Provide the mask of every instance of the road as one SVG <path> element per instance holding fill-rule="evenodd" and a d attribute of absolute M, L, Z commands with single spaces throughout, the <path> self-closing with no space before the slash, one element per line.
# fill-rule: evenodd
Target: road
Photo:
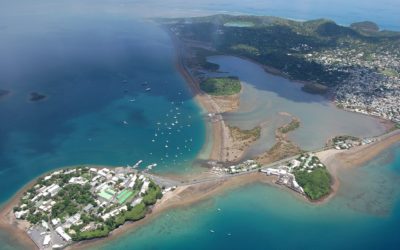
<path fill-rule="evenodd" d="M 259 169 L 255 169 L 249 171 L 236 174 L 215 173 L 214 176 L 204 177 L 206 178 L 187 180 L 179 181 L 170 179 L 166 177 L 148 173 L 146 175 L 154 180 L 157 184 L 166 188 L 176 186 L 186 186 L 200 184 L 214 181 L 223 180 L 231 178 L 238 176 L 247 175 L 259 171 Z M 262 166 L 261 169 L 275 167 L 292 160 L 298 158 L 300 154 L 293 156 L 271 163 Z M 321 148 L 307 153 L 316 153 L 327 150 L 331 149 L 333 147 L 324 147 Z"/>

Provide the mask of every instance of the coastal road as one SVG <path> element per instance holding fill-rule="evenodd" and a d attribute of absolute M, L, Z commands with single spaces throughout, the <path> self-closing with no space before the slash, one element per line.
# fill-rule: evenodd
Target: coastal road
<path fill-rule="evenodd" d="M 168 177 L 159 176 L 148 173 L 145 174 L 147 175 L 155 180 L 155 182 L 161 186 L 167 187 L 180 186 L 186 186 L 193 185 L 215 181 L 224 180 L 238 176 L 251 174 L 259 171 L 259 169 L 256 169 L 236 174 L 216 173 L 210 176 L 199 179 L 185 180 L 181 181 L 169 179 Z M 289 157 L 288 157 L 278 161 L 263 165 L 261 169 L 276 167 L 295 159 L 301 155 L 299 154 Z M 366 145 L 373 146 L 374 144 L 387 138 L 395 135 L 400 134 L 400 129 L 399 129 L 380 135 L 381 136 L 372 137 L 375 141 Z M 305 153 L 310 153 L 314 154 L 322 152 L 333 149 L 332 145 L 331 147 L 324 147 L 310 151 Z"/>
<path fill-rule="evenodd" d="M 258 169 L 254 169 L 249 171 L 243 172 L 236 174 L 231 174 L 219 173 L 212 176 L 207 177 L 199 179 L 195 179 L 183 181 L 178 181 L 169 179 L 165 177 L 153 175 L 148 174 L 159 184 L 166 187 L 179 186 L 187 186 L 205 183 L 215 181 L 219 181 L 224 180 L 238 176 L 246 175 L 260 171 Z M 294 159 L 299 158 L 300 154 L 293 156 L 271 163 L 262 166 L 261 169 L 267 168 L 276 167 Z M 324 147 L 307 153 L 313 153 L 313 154 L 331 149 L 333 147 Z"/>

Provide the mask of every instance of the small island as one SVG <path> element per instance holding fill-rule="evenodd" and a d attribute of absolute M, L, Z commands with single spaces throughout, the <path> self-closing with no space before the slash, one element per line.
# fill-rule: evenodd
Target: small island
<path fill-rule="evenodd" d="M 7 90 L 1 89 L 0 90 L 0 99 L 1 99 L 6 96 L 10 94 L 11 92 Z"/>
<path fill-rule="evenodd" d="M 30 94 L 29 101 L 33 102 L 37 102 L 43 100 L 47 98 L 48 97 L 44 94 L 36 92 L 31 92 Z"/>
<path fill-rule="evenodd" d="M 128 221 L 136 221 L 144 218 L 151 208 L 162 196 L 162 189 L 152 178 L 148 177 L 146 172 L 140 172 L 131 167 L 121 167 L 113 169 L 101 168 L 78 167 L 67 169 L 59 170 L 39 178 L 23 195 L 18 205 L 14 209 L 14 214 L 17 222 L 23 225 L 29 236 L 39 249 L 63 248 L 75 242 L 107 236 L 114 230 Z"/>
<path fill-rule="evenodd" d="M 82 166 L 57 170 L 43 175 L 19 192 L 16 196 L 1 212 L 0 224 L 18 237 L 32 248 L 46 249 L 63 248 L 70 246 L 85 247 L 98 242 L 112 233 L 116 235 L 125 230 L 113 231 L 125 223 L 127 229 L 141 224 L 125 222 L 145 221 L 168 209 L 189 205 L 214 195 L 221 190 L 259 182 L 277 186 L 284 186 L 312 203 L 320 203 L 326 201 L 336 193 L 339 184 L 335 170 L 329 173 L 327 166 L 336 168 L 335 164 L 347 166 L 359 163 L 359 159 L 370 159 L 387 146 L 398 142 L 400 135 L 399 129 L 375 138 L 361 139 L 361 143 L 347 150 L 337 149 L 332 145 L 321 150 L 306 152 L 286 157 L 267 164 L 260 163 L 258 160 L 248 159 L 227 163 L 215 162 L 211 170 L 200 178 L 196 176 L 188 178 L 172 179 L 168 177 L 149 173 L 151 164 L 143 172 L 136 169 L 141 160 L 133 166 L 112 168 Z M 250 139 L 258 135 L 258 128 L 239 133 Z M 356 140 L 350 136 L 336 136 L 334 141 L 338 143 Z M 294 129 L 296 123 L 296 117 L 291 122 L 276 130 L 279 131 L 286 127 Z M 85 241 L 91 239 L 99 239 L 99 241 Z"/>
<path fill-rule="evenodd" d="M 239 79 L 236 77 L 213 77 L 215 78 L 210 78 L 200 83 L 200 88 L 205 92 L 208 94 L 218 96 L 222 96 L 238 94 L 239 93 L 241 89 L 241 85 Z"/>

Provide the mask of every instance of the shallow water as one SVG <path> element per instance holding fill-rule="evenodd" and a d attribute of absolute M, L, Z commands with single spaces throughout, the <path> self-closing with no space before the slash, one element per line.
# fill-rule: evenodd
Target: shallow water
<path fill-rule="evenodd" d="M 378 119 L 354 113 L 346 112 L 337 108 L 328 100 L 324 97 L 303 92 L 301 89 L 302 84 L 293 82 L 282 77 L 273 75 L 264 71 L 259 65 L 236 57 L 228 56 L 216 56 L 208 58 L 209 61 L 220 65 L 220 70 L 224 74 L 237 76 L 241 80 L 243 89 L 240 95 L 240 105 L 238 110 L 234 112 L 223 114 L 228 123 L 245 129 L 249 129 L 259 125 L 266 129 L 259 141 L 252 149 L 253 154 L 259 153 L 271 147 L 275 141 L 274 131 L 278 127 L 288 121 L 288 117 L 282 118 L 281 113 L 288 113 L 300 119 L 301 124 L 300 127 L 290 134 L 289 138 L 306 150 L 316 149 L 324 146 L 328 138 L 337 135 L 352 135 L 362 137 L 378 135 L 385 131 L 384 127 Z"/>
<path fill-rule="evenodd" d="M 55 17 L 50 10 L 48 14 L 34 19 L 21 21 L 19 16 L 7 19 L 8 24 L 15 28 L 0 30 L 0 88 L 11 90 L 12 94 L 0 100 L 0 191 L 0 203 L 9 198 L 16 190 L 39 174 L 59 167 L 80 164 L 120 165 L 133 164 L 141 159 L 145 160 L 142 167 L 155 162 L 159 164 L 155 171 L 180 172 L 191 171 L 191 163 L 200 151 L 205 140 L 205 126 L 200 109 L 192 98 L 184 81 L 174 66 L 174 48 L 167 34 L 152 22 L 142 21 L 129 16 L 109 14 L 105 15 L 89 12 L 85 14 L 67 12 Z M 28 101 L 29 93 L 34 91 L 48 95 L 48 99 L 34 103 Z"/>
<path fill-rule="evenodd" d="M 239 13 L 281 16 L 298 19 L 331 18 L 343 24 L 364 20 L 376 21 L 381 27 L 399 30 L 399 2 L 394 0 L 374 1 L 341 1 L 326 8 L 326 1 L 318 0 L 284 2 L 275 0 L 251 1 L 203 0 L 189 3 L 183 0 L 147 1 L 123 0 L 110 1 L 106 0 L 33 1 L 24 0 L 14 1 L 0 0 L 0 88 L 10 89 L 12 94 L 0 100 L 0 204 L 10 198 L 19 188 L 39 174 L 66 165 L 88 163 L 116 165 L 133 163 L 140 158 L 149 162 L 165 160 L 160 166 L 161 171 L 175 172 L 192 171 L 190 163 L 200 150 L 205 139 L 205 127 L 200 110 L 191 98 L 182 79 L 173 66 L 174 51 L 168 36 L 156 26 L 139 18 L 159 16 L 188 16 L 218 13 Z M 256 185 L 220 196 L 193 208 L 174 211 L 161 216 L 159 220 L 136 232 L 111 243 L 116 248 L 183 248 L 207 248 L 229 246 L 233 249 L 243 247 L 263 248 L 270 245 L 283 248 L 274 244 L 283 239 L 282 235 L 292 235 L 293 241 L 282 240 L 284 247 L 292 241 L 304 246 L 322 235 L 328 244 L 336 242 L 332 234 L 349 241 L 355 237 L 356 246 L 365 246 L 360 243 L 363 233 L 371 233 L 367 246 L 378 246 L 384 232 L 392 245 L 398 216 L 369 215 L 370 202 L 367 195 L 352 211 L 346 203 L 359 196 L 344 193 L 344 201 L 333 203 L 337 221 L 330 224 L 324 220 L 330 217 L 329 209 L 312 207 L 298 202 L 289 194 L 276 189 Z M 171 135 L 167 149 L 164 138 L 156 145 L 151 144 L 158 122 L 173 122 L 165 115 L 178 106 L 184 116 L 179 120 L 179 124 L 192 125 L 183 131 L 181 136 Z M 385 209 L 375 208 L 373 215 L 393 211 L 393 197 L 397 195 L 393 188 L 382 188 L 394 195 L 385 198 Z M 174 159 L 179 146 L 183 147 L 189 143 L 192 148 L 176 161 L 164 159 L 167 150 L 174 149 L 170 154 Z M 0 230 L 0 249 L 17 249 L 17 244 Z M 49 95 L 43 102 L 31 103 L 27 101 L 29 93 L 34 91 Z M 277 126 L 286 120 L 280 117 L 267 121 Z M 394 166 L 387 174 L 397 176 L 400 171 Z M 151 91 L 144 92 L 143 81 L 148 81 Z M 350 219 L 357 222 L 355 226 L 343 227 Z M 377 186 L 374 197 L 379 197 L 381 189 Z M 388 178 L 381 187 L 394 180 Z M 359 187 L 348 186 L 354 190 L 364 190 Z M 216 213 L 218 206 L 225 213 Z M 274 132 L 264 130 L 265 136 Z M 227 237 L 230 231 L 234 239 Z M 215 230 L 214 234 L 209 233 L 211 228 Z M 298 221 L 306 223 L 296 226 Z"/>
<path fill-rule="evenodd" d="M 348 171 L 339 172 L 342 184 L 339 194 L 326 204 L 317 206 L 309 204 L 288 192 L 275 187 L 257 184 L 227 192 L 188 208 L 181 208 L 164 213 L 149 224 L 105 244 L 102 249 L 223 249 L 361 249 L 388 249 L 397 249 L 400 242 L 398 231 L 400 220 L 399 192 L 398 187 L 400 183 L 400 165 L 396 164 L 400 161 L 400 145 L 397 144 L 365 166 Z M 387 161 L 388 157 L 392 160 Z"/>

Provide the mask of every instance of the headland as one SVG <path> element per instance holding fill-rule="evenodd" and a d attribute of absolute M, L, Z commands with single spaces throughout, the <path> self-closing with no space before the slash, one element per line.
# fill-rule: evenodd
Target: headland
<path fill-rule="evenodd" d="M 395 130 L 377 137 L 360 139 L 347 137 L 335 140 L 333 144 L 311 152 L 304 151 L 288 139 L 288 134 L 301 126 L 301 120 L 291 115 L 291 121 L 275 130 L 276 144 L 269 151 L 255 159 L 244 159 L 246 151 L 252 143 L 260 137 L 259 127 L 247 130 L 227 125 L 221 113 L 236 111 L 240 102 L 239 96 L 240 88 L 230 86 L 212 95 L 200 85 L 211 78 L 198 75 L 187 56 L 194 52 L 187 48 L 193 46 L 218 53 L 210 43 L 193 40 L 180 40 L 173 33 L 177 30 L 169 30 L 177 51 L 176 66 L 187 82 L 196 99 L 205 111 L 212 128 L 212 149 L 209 157 L 211 171 L 204 174 L 187 179 L 183 176 L 172 178 L 137 171 L 132 168 L 94 168 L 90 166 L 55 171 L 31 182 L 4 206 L 0 214 L 0 226 L 28 248 L 68 247 L 72 249 L 83 248 L 100 244 L 106 239 L 117 237 L 121 234 L 140 226 L 155 218 L 165 210 L 193 204 L 226 190 L 257 182 L 293 190 L 296 197 L 317 204 L 325 202 L 335 195 L 339 187 L 337 169 L 361 165 L 375 157 L 385 149 L 400 141 L 400 130 Z M 292 78 L 305 77 L 304 81 L 315 84 L 313 77 L 324 73 L 318 72 L 309 79 L 298 70 L 286 71 L 262 64 L 271 72 Z M 260 53 L 256 47 L 240 44 L 229 49 L 233 51 L 241 51 L 241 56 L 248 57 L 247 53 L 256 55 Z M 394 113 L 389 117 L 385 110 L 380 113 L 367 113 L 397 122 L 398 113 Z M 215 71 L 219 68 L 202 60 L 201 70 L 207 68 Z M 314 86 L 307 85 L 307 91 L 322 92 Z M 296 49 L 300 51 L 307 51 L 308 45 Z M 72 201 L 73 206 L 68 207 L 66 200 Z M 80 197 L 75 197 L 72 193 L 78 193 Z M 322 23 L 323 27 L 333 24 Z M 221 30 L 221 36 L 227 31 Z"/>

